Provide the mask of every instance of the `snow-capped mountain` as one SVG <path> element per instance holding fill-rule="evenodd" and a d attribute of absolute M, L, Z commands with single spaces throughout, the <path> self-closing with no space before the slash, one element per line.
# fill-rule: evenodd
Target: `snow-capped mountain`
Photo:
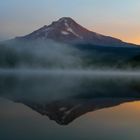
<path fill-rule="evenodd" d="M 118 39 L 111 37 L 99 34 L 95 32 L 90 31 L 83 27 L 77 23 L 71 18 L 67 17 L 64 17 L 60 19 L 57 21 L 51 23 L 53 24 L 46 26 L 46 25 L 43 27 L 25 36 L 15 38 L 18 40 L 43 40 L 52 39 L 52 40 L 64 43 L 75 44 L 89 44 L 105 46 L 137 46 L 133 44 L 126 43 Z"/>

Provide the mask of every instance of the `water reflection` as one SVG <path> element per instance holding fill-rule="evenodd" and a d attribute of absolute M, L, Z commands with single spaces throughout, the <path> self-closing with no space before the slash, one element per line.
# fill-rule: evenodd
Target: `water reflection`
<path fill-rule="evenodd" d="M 88 73 L 89 74 L 83 73 L 82 74 L 71 72 L 73 73 L 59 72 L 50 72 L 40 73 L 23 71 L 21 72 L 5 72 L 0 73 L 0 96 L 12 100 L 12 101 L 21 103 L 29 107 L 39 113 L 47 116 L 52 120 L 56 121 L 59 125 L 65 125 L 69 124 L 74 120 L 84 114 L 88 112 L 99 110 L 105 108 L 116 106 L 121 104 L 127 102 L 135 101 L 140 99 L 140 78 L 134 74 L 134 75 L 130 74 L 126 75 L 114 73 L 101 74 L 92 72 Z"/>

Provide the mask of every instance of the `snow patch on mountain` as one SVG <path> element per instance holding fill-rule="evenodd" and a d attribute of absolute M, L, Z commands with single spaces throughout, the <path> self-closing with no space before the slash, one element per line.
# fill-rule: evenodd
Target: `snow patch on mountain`
<path fill-rule="evenodd" d="M 65 35 L 69 35 L 69 32 L 63 31 L 61 31 L 61 34 Z"/>
<path fill-rule="evenodd" d="M 69 27 L 68 29 L 67 27 L 67 31 L 71 32 L 73 34 L 77 37 L 81 39 L 83 38 L 83 37 L 76 33 L 73 29 Z"/>
<path fill-rule="evenodd" d="M 65 18 L 64 23 L 67 29 L 68 27 L 69 29 L 69 26 L 67 22 L 67 18 L 66 20 Z"/>

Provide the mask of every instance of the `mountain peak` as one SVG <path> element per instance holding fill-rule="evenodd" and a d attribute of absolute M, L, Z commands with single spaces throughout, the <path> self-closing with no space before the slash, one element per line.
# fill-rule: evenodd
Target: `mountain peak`
<path fill-rule="evenodd" d="M 54 25 L 59 23 L 60 24 L 61 23 L 62 24 L 66 22 L 71 23 L 71 22 L 75 22 L 72 18 L 68 17 L 63 17 L 57 20 L 58 21 L 53 21 L 51 25 Z"/>
<path fill-rule="evenodd" d="M 68 21 L 75 21 L 70 17 L 63 17 L 58 20 L 59 22 Z"/>
<path fill-rule="evenodd" d="M 53 23 L 49 26 L 55 26 L 55 28 L 58 27 L 63 28 L 61 27 L 68 28 L 72 25 L 76 26 L 77 23 L 71 18 L 69 17 L 62 17 L 64 18 L 60 18 L 59 20 L 52 22 Z"/>

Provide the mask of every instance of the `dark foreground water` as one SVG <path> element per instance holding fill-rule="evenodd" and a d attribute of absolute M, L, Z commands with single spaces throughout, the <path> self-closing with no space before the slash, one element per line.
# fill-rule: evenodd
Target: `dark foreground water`
<path fill-rule="evenodd" d="M 59 140 L 70 140 L 74 139 L 79 140 L 119 140 L 140 140 L 140 135 L 139 131 L 140 129 L 140 76 L 139 72 L 101 71 L 46 71 L 38 70 L 34 71 L 30 70 L 0 70 L 0 140 Z"/>

